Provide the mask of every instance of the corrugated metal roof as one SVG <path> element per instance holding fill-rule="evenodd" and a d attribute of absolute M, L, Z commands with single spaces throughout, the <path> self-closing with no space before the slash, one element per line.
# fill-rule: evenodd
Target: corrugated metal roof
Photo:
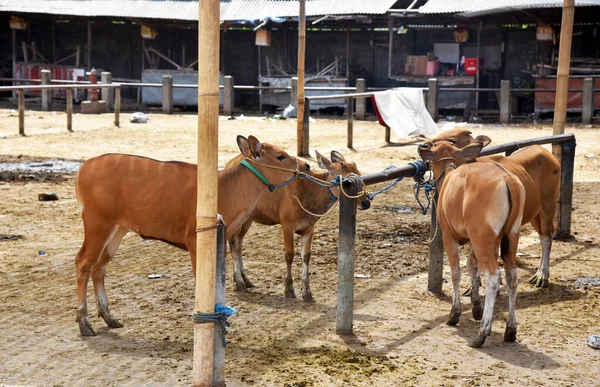
<path fill-rule="evenodd" d="M 46 14 L 89 17 L 123 17 L 127 18 L 185 20 L 190 21 L 197 20 L 198 14 L 198 0 L 190 0 L 82 0 L 0 0 L 0 12 L 13 12 Z M 248 20 L 261 20 L 268 17 L 298 17 L 299 7 L 297 0 L 221 0 L 221 21 Z M 398 0 L 306 0 L 306 16 L 337 15 L 385 14 Z"/>
<path fill-rule="evenodd" d="M 471 0 L 467 1 L 447 0 L 428 0 L 428 2 L 419 8 L 419 12 L 425 14 L 435 14 L 446 13 L 465 14 L 465 16 L 474 16 L 477 14 L 487 14 L 505 12 L 528 9 L 545 8 L 561 8 L 563 5 L 563 0 Z M 600 0 L 575 0 L 575 6 L 600 6 Z"/>

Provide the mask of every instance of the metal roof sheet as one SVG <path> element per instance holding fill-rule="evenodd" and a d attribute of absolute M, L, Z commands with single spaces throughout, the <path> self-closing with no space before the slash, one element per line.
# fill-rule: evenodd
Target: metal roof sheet
<path fill-rule="evenodd" d="M 18 0 L 0 0 L 0 12 L 13 12 L 47 14 L 70 16 L 95 17 L 114 17 L 183 20 L 192 21 L 198 19 L 198 0 Z M 299 7 L 297 0 L 221 0 L 221 21 L 248 20 L 262 20 L 268 17 L 298 17 Z M 378 14 L 385 14 L 398 0 L 306 0 L 306 16 L 335 15 Z"/>
<path fill-rule="evenodd" d="M 544 8 L 561 8 L 563 5 L 563 0 L 473 0 L 466 1 L 448 0 L 428 0 L 427 3 L 419 8 L 419 12 L 423 14 L 431 14 L 448 13 L 463 14 L 466 16 L 473 16 L 487 14 L 513 11 L 518 10 Z M 600 0 L 575 0 L 575 6 L 600 6 Z"/>

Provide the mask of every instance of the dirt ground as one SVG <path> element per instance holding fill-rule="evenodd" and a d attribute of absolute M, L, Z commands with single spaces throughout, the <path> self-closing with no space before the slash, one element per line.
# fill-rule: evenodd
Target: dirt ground
<path fill-rule="evenodd" d="M 577 279 L 584 276 L 600 277 L 600 167 L 598 128 L 568 127 L 578 138 L 572 220 L 573 241 L 554 242 L 551 259 L 551 285 L 543 290 L 526 283 L 536 270 L 541 252 L 537 235 L 529 225 L 523 228 L 519 251 L 518 335 L 516 344 L 502 342 L 507 308 L 506 292 L 502 287 L 495 313 L 493 332 L 481 350 L 468 347 L 479 327 L 472 317 L 469 298 L 463 298 L 462 322 L 453 328 L 445 324 L 450 310 L 450 283 L 445 283 L 441 297 L 427 291 L 427 243 L 430 217 L 419 214 L 409 178 L 375 199 L 370 210 L 359 213 L 357 224 L 356 274 L 370 274 L 370 278 L 356 278 L 354 335 L 341 337 L 335 333 L 336 278 L 338 213 L 337 209 L 317 225 L 310 271 L 314 304 L 283 297 L 285 264 L 280 227 L 253 226 L 244 243 L 246 273 L 257 287 L 246 293 L 234 292 L 231 279 L 232 264 L 228 256 L 227 300 L 239 313 L 230 319 L 226 364 L 227 384 L 233 386 L 460 386 L 499 385 L 582 386 L 600 385 L 597 368 L 600 352 L 585 345 L 587 336 L 600 333 L 600 286 L 584 286 Z M 0 385 L 136 386 L 143 385 L 191 385 L 194 282 L 188 253 L 155 241 L 144 241 L 135 234 L 128 234 L 107 270 L 107 292 L 113 313 L 126 327 L 110 330 L 93 312 L 96 306 L 91 287 L 88 294 L 91 320 L 99 335 L 90 339 L 81 337 L 75 320 L 76 308 L 74 257 L 82 241 L 83 229 L 74 193 L 74 173 L 0 172 Z M 0 111 L 0 162 L 39 161 L 51 159 L 82 160 L 107 152 L 133 153 L 164 160 L 196 160 L 196 116 L 152 114 L 148 124 L 131 124 L 124 113 L 121 128 L 112 127 L 113 115 L 74 116 L 74 133 L 67 133 L 65 113 L 26 112 L 26 137 L 17 136 L 17 113 L 5 108 Z M 414 140 L 391 137 L 395 144 L 386 147 L 383 128 L 374 122 L 355 122 L 354 149 L 346 149 L 346 121 L 317 118 L 311 123 L 310 148 L 327 155 L 334 148 L 356 162 L 363 173 L 377 172 L 391 165 L 403 165 L 417 156 Z M 220 117 L 219 166 L 237 154 L 236 135 L 256 135 L 260 140 L 280 145 L 295 155 L 296 121 L 269 121 L 260 117 L 231 120 Z M 468 126 L 474 134 L 490 135 L 494 144 L 549 135 L 553 130 L 547 126 Z M 298 254 L 294 266 L 295 293 L 300 294 L 301 263 Z M 38 193 L 56 192 L 59 201 L 38 201 Z M 463 261 L 463 287 L 467 288 L 468 274 Z M 164 278 L 148 279 L 150 273 L 165 274 Z M 443 276 L 450 278 L 447 264 Z"/>

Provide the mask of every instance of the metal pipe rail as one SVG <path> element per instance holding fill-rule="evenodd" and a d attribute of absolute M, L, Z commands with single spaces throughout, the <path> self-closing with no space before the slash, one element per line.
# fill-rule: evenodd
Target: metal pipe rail
<path fill-rule="evenodd" d="M 338 257 L 337 318 L 336 325 L 338 333 L 351 333 L 353 320 L 353 298 L 356 216 L 356 198 L 351 197 L 361 188 L 361 181 L 365 186 L 415 175 L 416 167 L 409 164 L 403 166 L 370 174 L 364 175 L 359 179 L 353 176 L 343 179 L 342 183 L 347 194 L 340 197 Z M 558 211 L 558 238 L 570 238 L 570 232 L 574 167 L 576 140 L 574 135 L 570 133 L 524 140 L 502 144 L 495 146 L 484 148 L 479 156 L 485 156 L 505 152 L 507 155 L 521 148 L 533 145 L 550 144 L 558 144 L 562 147 L 560 197 Z M 432 241 L 429 246 L 429 259 L 428 290 L 438 293 L 442 291 L 443 273 L 443 258 L 444 250 L 442 238 L 442 232 L 437 223 L 436 213 L 432 210 L 431 219 L 430 234 Z M 438 200 L 436 195 L 433 200 Z"/>

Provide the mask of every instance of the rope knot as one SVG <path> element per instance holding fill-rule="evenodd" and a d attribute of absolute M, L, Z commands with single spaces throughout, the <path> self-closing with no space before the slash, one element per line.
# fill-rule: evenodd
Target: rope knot
<path fill-rule="evenodd" d="M 217 304 L 215 307 L 215 312 L 209 313 L 194 313 L 192 317 L 195 323 L 210 323 L 208 322 L 220 323 L 222 326 L 222 332 L 223 346 L 226 347 L 227 345 L 226 336 L 227 332 L 226 328 L 230 326 L 230 324 L 227 320 L 228 316 L 229 317 L 237 313 L 235 309 L 225 305 Z"/>

